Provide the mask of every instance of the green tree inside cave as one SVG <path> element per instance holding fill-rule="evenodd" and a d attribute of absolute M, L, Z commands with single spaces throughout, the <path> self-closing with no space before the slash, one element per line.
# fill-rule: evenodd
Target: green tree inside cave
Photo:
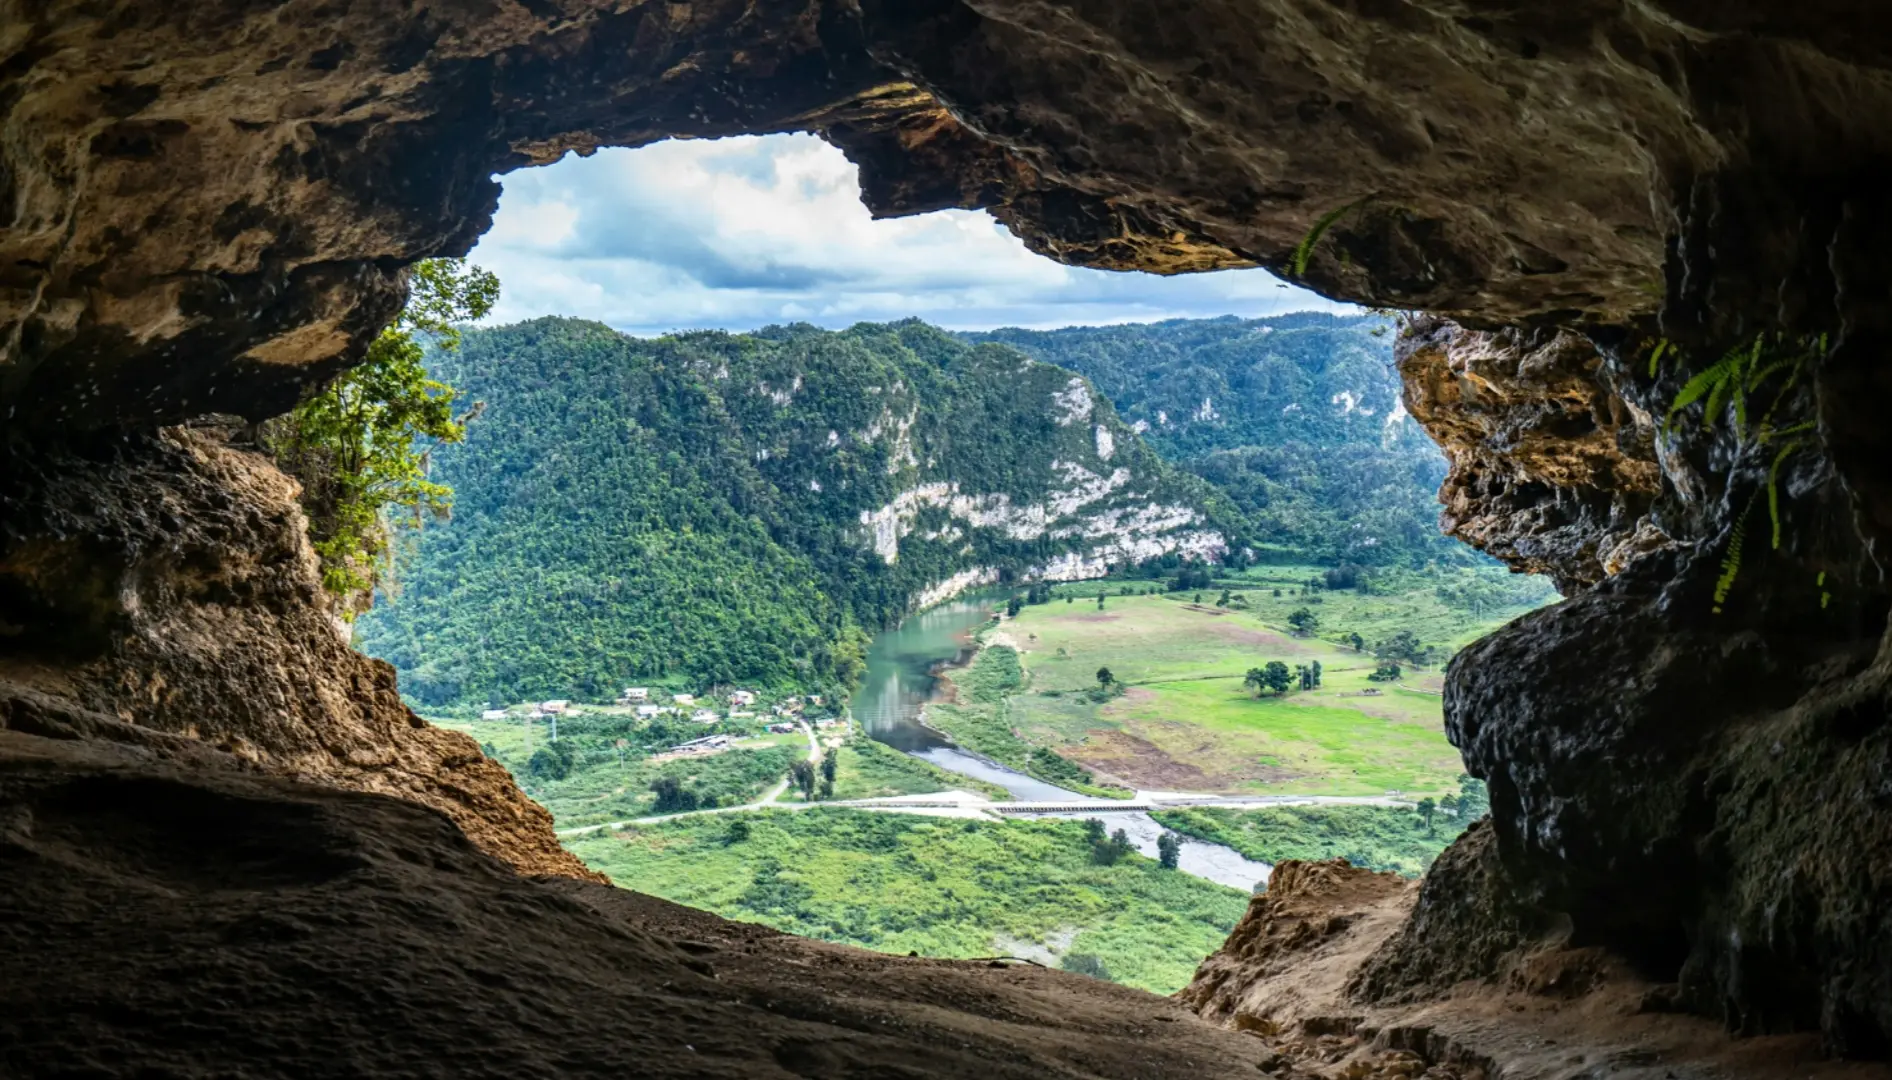
<path fill-rule="evenodd" d="M 456 323 L 483 318 L 498 298 L 499 280 L 492 273 L 454 258 L 417 262 L 409 271 L 410 300 L 400 314 L 372 343 L 363 362 L 314 391 L 285 416 L 262 425 L 259 437 L 282 469 L 300 482 L 311 541 L 320 559 L 324 587 L 332 594 L 350 599 L 348 618 L 363 608 L 391 549 L 396 530 L 448 512 L 452 490 L 429 479 L 429 456 L 434 446 L 459 441 L 472 414 L 454 415 L 455 390 L 430 377 L 424 364 L 426 344 L 448 351 L 458 346 Z"/>

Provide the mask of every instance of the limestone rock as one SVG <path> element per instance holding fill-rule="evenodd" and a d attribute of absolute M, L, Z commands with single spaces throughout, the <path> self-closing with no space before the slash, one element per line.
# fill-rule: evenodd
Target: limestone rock
<path fill-rule="evenodd" d="M 1566 593 L 1598 581 L 1669 541 L 1649 515 L 1663 479 L 1655 450 L 1655 419 L 1617 391 L 1603 358 L 1589 340 L 1573 332 L 1473 331 L 1441 319 L 1419 318 L 1404 326 L 1396 348 L 1406 407 L 1445 451 L 1451 467 L 1440 491 L 1444 532 L 1506 561 L 1518 570 L 1551 575 Z"/>
<path fill-rule="evenodd" d="M 354 652 L 329 611 L 292 483 L 260 455 L 232 447 L 215 431 L 176 429 L 155 436 L 45 453 L 21 449 L 11 457 L 0 492 L 7 528 L 0 542 L 0 726 L 63 737 L 137 743 L 176 755 L 179 736 L 248 763 L 258 771 L 351 790 L 399 795 L 446 813 L 481 847 L 524 873 L 596 878 L 553 837 L 550 814 L 524 796 L 503 767 L 485 757 L 470 737 L 430 726 L 400 703 L 392 667 Z"/>

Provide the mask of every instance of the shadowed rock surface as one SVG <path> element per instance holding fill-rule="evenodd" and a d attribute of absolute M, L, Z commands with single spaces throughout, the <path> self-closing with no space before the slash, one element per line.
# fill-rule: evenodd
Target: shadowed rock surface
<path fill-rule="evenodd" d="M 1032 967 L 891 957 L 787 936 L 603 885 L 560 879 L 527 880 L 475 849 L 445 817 L 405 801 L 198 768 L 180 774 L 126 748 L 0 735 L 0 1068 L 7 1076 L 328 1076 L 969 1077 L 1195 1077 L 1251 1075 L 1265 1050 L 1248 1037 L 1204 1024 L 1175 1002 L 1099 980 Z"/>
<path fill-rule="evenodd" d="M 1457 464 L 1445 495 L 1449 527 L 1519 566 L 1554 573 L 1574 595 L 1462 652 L 1447 676 L 1448 730 L 1493 794 L 1492 825 L 1442 862 L 1406 928 L 1352 986 L 1370 1000 L 1488 991 L 1525 967 L 1529 927 L 1557 926 L 1587 965 L 1649 979 L 1664 1000 L 1744 1033 L 1818 1031 L 1829 1052 L 1892 1055 L 1892 788 L 1883 556 L 1892 537 L 1892 188 L 1892 20 L 1832 0 L 1326 3 L 1319 0 L 803 0 L 627 4 L 564 0 L 414 7 L 389 1 L 159 4 L 14 5 L 0 26 L 0 333 L 0 670 L 6 726 L 144 756 L 124 770 L 241 767 L 258 787 L 238 817 L 303 830 L 283 777 L 402 797 L 446 812 L 476 845 L 527 872 L 580 873 L 503 772 L 401 709 L 385 669 L 350 653 L 334 630 L 282 476 L 208 433 L 156 430 L 211 411 L 265 418 L 349 363 L 402 302 L 406 264 L 467 249 L 490 221 L 498 173 L 602 146 L 783 129 L 823 132 L 862 164 L 863 196 L 879 214 L 984 205 L 1036 249 L 1070 263 L 1169 272 L 1307 260 L 1306 280 L 1331 295 L 1434 312 L 1405 342 L 1408 396 Z M 259 912 L 353 863 L 277 859 L 249 832 L 205 855 L 154 855 L 144 900 L 112 909 L 83 901 L 151 849 L 174 791 L 151 774 L 137 814 L 100 786 L 72 788 L 47 828 L 100 855 L 96 873 L 7 823 L 9 868 L 36 859 L 32 889 L 72 887 L 69 910 L 18 900 L 47 941 L 188 927 L 190 890 L 237 882 Z M 138 993 L 233 1001 L 259 985 L 181 961 L 123 970 L 113 986 L 45 960 L 32 970 L 38 998 L 74 1001 L 37 1047 L 94 1048 L 143 1029 Z M 353 1021 L 289 1032 L 260 996 L 253 1011 L 217 1014 L 227 1057 L 285 1073 L 344 1042 Z M 391 1002 L 442 970 L 441 902 L 387 912 Z M 1692 382 L 1739 354 L 1771 376 L 1668 416 Z M 1558 1000 L 1544 1022 L 1621 1009 L 1606 993 Z M 1219 977 L 1217 1001 L 1279 986 L 1236 966 Z M 591 930 L 542 941 L 558 963 L 583 964 Z M 568 1033 L 518 1025 L 552 1061 Z M 1433 1045 L 1416 1023 L 1383 1028 L 1391 1045 Z M 642 1040 L 670 1014 L 652 997 L 635 1025 Z M 412 1066 L 391 1030 L 375 1068 Z M 407 826 L 370 814 L 361 843 Z M 819 1054 L 782 1068 L 835 1072 Z"/>
<path fill-rule="evenodd" d="M 46 453 L 17 447 L 0 476 L 0 505 L 6 520 L 0 550 L 0 727 L 59 737 L 150 742 L 150 733 L 187 736 L 264 771 L 312 783 L 410 798 L 444 812 L 480 847 L 524 873 L 596 877 L 556 843 L 550 813 L 526 797 L 503 767 L 484 756 L 472 738 L 427 724 L 401 704 L 391 666 L 353 651 L 324 594 L 293 484 L 263 456 L 229 446 L 225 431 L 180 429 Z"/>

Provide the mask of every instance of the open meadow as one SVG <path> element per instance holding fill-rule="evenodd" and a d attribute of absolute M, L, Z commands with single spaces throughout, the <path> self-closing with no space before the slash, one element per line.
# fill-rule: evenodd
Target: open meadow
<path fill-rule="evenodd" d="M 1176 871 L 1131 852 L 1100 863 L 1080 821 L 968 821 L 836 809 L 823 812 L 758 811 L 690 818 L 576 838 L 567 845 L 590 865 L 628 887 L 741 920 L 890 953 L 948 957 L 1021 956 L 1165 994 L 1185 986 L 1199 961 L 1222 942 L 1247 907 L 1248 894 Z"/>
<path fill-rule="evenodd" d="M 1026 605 L 985 635 L 985 649 L 969 668 L 951 675 L 959 690 L 955 703 L 931 708 L 928 720 L 990 757 L 1031 761 L 1035 751 L 1049 750 L 1092 771 L 1091 783 L 1152 790 L 1261 794 L 1438 795 L 1455 791 L 1462 762 L 1442 733 L 1441 662 L 1450 652 L 1538 604 L 1538 599 L 1473 611 L 1446 602 L 1437 578 L 1392 594 L 1319 588 L 1317 570 L 1268 566 L 1217 579 L 1202 589 L 1167 591 L 1160 582 L 1109 581 L 1059 587 L 1047 603 Z M 1319 687 L 1276 692 L 1247 683 L 1247 672 L 1273 661 L 1292 669 L 1320 664 Z M 1403 632 L 1435 661 L 1421 668 L 1405 660 L 1396 679 L 1376 680 L 1375 646 Z M 1314 617 L 1313 631 L 1297 635 L 1288 621 L 1303 609 Z M 1108 688 L 1098 680 L 1101 669 L 1113 677 Z"/>

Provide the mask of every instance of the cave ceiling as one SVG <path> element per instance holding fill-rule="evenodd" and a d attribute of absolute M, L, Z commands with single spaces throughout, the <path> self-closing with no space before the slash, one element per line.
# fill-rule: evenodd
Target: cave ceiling
<path fill-rule="evenodd" d="M 402 267 L 421 257 L 465 253 L 490 223 L 503 173 L 577 152 L 678 138 L 812 129 L 840 145 L 861 167 L 862 198 L 879 215 L 984 206 L 1038 251 L 1070 264 L 1171 273 L 1260 264 L 1285 273 L 1318 220 L 1349 206 L 1314 248 L 1303 279 L 1330 296 L 1498 324 L 1623 325 L 1682 310 L 1681 299 L 1764 302 L 1754 319 L 1791 321 L 1825 293 L 1787 280 L 1832 227 L 1799 196 L 1821 189 L 1832 219 L 1886 150 L 1892 26 L 1840 3 L 1397 2 L 1082 0 L 699 0 L 693 3 L 500 0 L 482 3 L 127 3 L 12 3 L 0 24 L 0 207 L 0 397 L 13 428 L 80 430 L 168 421 L 208 411 L 269 415 L 348 361 L 402 302 Z"/>

